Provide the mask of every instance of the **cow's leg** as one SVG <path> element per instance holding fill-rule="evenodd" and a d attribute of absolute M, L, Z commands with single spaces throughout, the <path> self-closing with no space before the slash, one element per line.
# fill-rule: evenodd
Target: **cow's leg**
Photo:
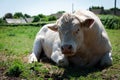
<path fill-rule="evenodd" d="M 40 55 L 42 50 L 41 40 L 42 39 L 37 37 L 34 42 L 32 54 L 30 54 L 29 59 L 29 63 L 31 63 L 39 60 Z"/>
<path fill-rule="evenodd" d="M 60 66 L 64 67 L 69 65 L 69 63 L 67 59 L 64 55 L 65 54 L 63 54 L 59 51 L 54 51 L 51 56 L 51 59 Z"/>
<path fill-rule="evenodd" d="M 107 66 L 111 66 L 112 64 L 112 59 L 111 52 L 109 52 L 105 54 L 102 58 L 100 62 L 100 66 L 107 67 Z"/>

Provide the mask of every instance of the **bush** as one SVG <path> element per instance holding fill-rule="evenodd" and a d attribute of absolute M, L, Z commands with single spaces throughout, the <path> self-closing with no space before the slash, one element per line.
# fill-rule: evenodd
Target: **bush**
<path fill-rule="evenodd" d="M 46 18 L 40 18 L 40 21 L 48 21 L 48 17 L 44 17 Z"/>
<path fill-rule="evenodd" d="M 11 27 L 24 26 L 31 26 L 40 27 L 45 25 L 46 24 L 52 23 L 53 22 L 49 22 L 43 21 L 45 22 L 37 22 L 25 24 L 0 24 L 0 26 L 7 26 Z"/>
<path fill-rule="evenodd" d="M 48 21 L 55 21 L 57 18 L 54 16 L 49 16 L 48 19 Z"/>
<path fill-rule="evenodd" d="M 5 19 L 4 21 L 1 17 L 0 20 L 0 24 L 4 24 L 5 23 Z"/>
<path fill-rule="evenodd" d="M 46 18 L 46 16 L 42 14 L 39 14 L 38 17 L 41 18 Z"/>
<path fill-rule="evenodd" d="M 23 70 L 23 67 L 21 63 L 19 62 L 13 62 L 13 63 L 8 69 L 6 73 L 7 76 L 18 77 L 19 77 Z"/>
<path fill-rule="evenodd" d="M 120 18 L 116 16 L 110 15 L 99 15 L 100 18 L 104 26 L 107 26 L 104 28 L 111 29 L 120 29 Z"/>
<path fill-rule="evenodd" d="M 34 16 L 34 18 L 33 22 L 39 22 L 40 18 L 38 16 Z"/>

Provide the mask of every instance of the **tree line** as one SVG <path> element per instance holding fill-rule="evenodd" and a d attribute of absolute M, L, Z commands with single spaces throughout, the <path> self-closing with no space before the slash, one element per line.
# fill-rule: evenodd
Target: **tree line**
<path fill-rule="evenodd" d="M 5 20 L 9 18 L 9 19 L 13 19 L 26 18 L 34 18 L 33 20 L 33 24 L 34 22 L 45 21 L 53 21 L 57 19 L 56 16 L 54 16 L 48 15 L 48 16 L 43 14 L 39 14 L 34 16 L 32 16 L 28 14 L 24 14 L 21 12 L 17 12 L 13 14 L 11 13 L 7 13 L 1 18 L 0 19 L 0 23 L 5 23 Z M 60 10 L 59 12 L 61 12 Z"/>

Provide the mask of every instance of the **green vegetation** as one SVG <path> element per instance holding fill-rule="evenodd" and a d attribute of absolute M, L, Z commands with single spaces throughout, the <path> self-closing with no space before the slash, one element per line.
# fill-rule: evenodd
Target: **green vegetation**
<path fill-rule="evenodd" d="M 48 21 L 55 21 L 57 18 L 54 16 L 48 16 Z"/>
<path fill-rule="evenodd" d="M 3 16 L 3 20 L 5 20 L 5 18 L 13 18 L 13 17 L 12 13 L 6 13 L 4 17 Z"/>
<path fill-rule="evenodd" d="M 104 7 L 103 6 L 99 7 L 101 6 L 93 6 L 89 8 L 89 10 L 94 9 L 104 9 Z"/>
<path fill-rule="evenodd" d="M 29 26 L 38 27 L 46 25 L 44 24 L 54 23 L 56 21 L 42 21 L 38 22 L 31 23 L 19 24 L 4 24 L 6 23 L 0 24 L 0 27 L 5 26 L 6 27 L 7 26 L 11 27 L 22 26 Z"/>
<path fill-rule="evenodd" d="M 34 18 L 33 22 L 38 22 L 45 21 L 43 22 L 47 21 L 45 22 L 51 21 L 55 21 L 57 18 L 54 16 L 46 16 L 42 14 L 37 15 L 39 16 L 34 16 Z"/>
<path fill-rule="evenodd" d="M 1 18 L 0 19 L 0 24 L 6 24 L 6 21 L 5 20 L 9 18 L 10 19 L 16 19 L 25 18 L 23 19 L 28 18 L 33 18 L 35 19 L 31 22 L 34 23 L 39 22 L 43 21 L 41 22 L 46 21 L 46 22 L 51 21 L 55 21 L 57 19 L 56 16 L 46 15 L 42 14 L 34 15 L 36 16 L 31 16 L 27 14 L 23 14 L 22 12 L 17 12 L 13 14 L 11 13 L 7 13 Z M 65 11 L 60 11 L 57 13 L 63 13 Z"/>
<path fill-rule="evenodd" d="M 37 27 L 42 26 L 48 23 L 54 22 L 57 18 L 54 16 L 48 16 L 41 14 L 36 15 L 38 16 L 34 16 L 33 15 L 34 19 L 32 23 L 29 23 L 25 24 L 27 23 L 23 24 L 6 24 L 5 19 L 6 18 L 13 18 L 12 14 L 10 13 L 6 13 L 8 14 L 4 14 L 6 15 L 2 18 L 0 18 L 0 26 L 39 26 Z M 102 22 L 105 26 L 105 28 L 110 29 L 120 29 L 120 17 L 119 16 L 109 15 L 98 15 L 100 18 Z M 31 16 L 27 14 L 23 14 L 25 15 L 21 14 L 23 13 L 17 12 L 14 14 L 14 18 L 26 17 L 30 18 Z M 64 11 L 60 11 L 56 13 L 62 13 L 60 14 L 64 13 Z M 99 8 L 98 6 L 97 8 Z"/>
<path fill-rule="evenodd" d="M 39 22 L 40 20 L 39 16 L 34 16 L 34 18 L 33 22 Z"/>
<path fill-rule="evenodd" d="M 12 63 L 8 69 L 6 73 L 7 76 L 19 77 L 20 75 L 23 71 L 23 67 L 22 63 L 19 62 L 21 61 L 17 61 L 16 63 L 16 61 Z"/>
<path fill-rule="evenodd" d="M 0 79 L 3 80 L 18 80 L 22 79 L 33 80 L 42 80 L 46 79 L 51 80 L 64 80 L 62 79 L 72 80 L 76 79 L 81 80 L 119 80 L 120 78 L 120 53 L 120 32 L 119 28 L 118 30 L 107 29 L 106 31 L 107 31 L 112 44 L 113 50 L 113 66 L 110 67 L 105 69 L 94 68 L 88 69 L 83 69 L 71 67 L 63 68 L 61 68 L 51 63 L 52 62 L 48 63 L 38 62 L 30 64 L 27 63 L 27 58 L 30 53 L 31 53 L 32 49 L 33 42 L 36 34 L 39 30 L 42 27 L 24 26 L 10 27 L 0 26 Z"/>
<path fill-rule="evenodd" d="M 23 12 L 16 12 L 13 17 L 16 18 L 20 18 L 25 16 L 21 13 Z"/>
<path fill-rule="evenodd" d="M 120 17 L 119 17 L 112 15 L 99 15 L 100 18 L 102 22 L 106 27 L 104 28 L 111 29 L 120 29 Z"/>

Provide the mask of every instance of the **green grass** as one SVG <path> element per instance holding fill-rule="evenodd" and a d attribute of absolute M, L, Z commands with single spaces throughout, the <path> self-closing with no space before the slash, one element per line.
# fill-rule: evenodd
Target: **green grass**
<path fill-rule="evenodd" d="M 27 56 L 31 53 L 34 39 L 37 32 L 39 31 L 40 27 L 30 27 L 26 26 L 10 27 L 6 27 L 2 26 L 4 27 L 0 27 L 0 79 L 3 80 L 10 80 L 14 79 L 19 80 L 19 79 L 36 80 L 42 80 L 46 79 L 51 80 L 64 80 L 62 79 L 70 80 L 68 79 L 73 80 L 77 79 L 80 80 L 113 80 L 111 79 L 119 80 L 120 78 L 120 30 L 111 30 L 107 29 L 106 31 L 107 31 L 112 44 L 113 52 L 112 57 L 113 55 L 113 66 L 100 70 L 102 69 L 95 68 L 82 70 L 82 69 L 70 67 L 66 68 L 61 68 L 55 65 L 46 63 L 39 63 L 37 62 L 32 64 L 28 64 L 27 61 Z"/>

